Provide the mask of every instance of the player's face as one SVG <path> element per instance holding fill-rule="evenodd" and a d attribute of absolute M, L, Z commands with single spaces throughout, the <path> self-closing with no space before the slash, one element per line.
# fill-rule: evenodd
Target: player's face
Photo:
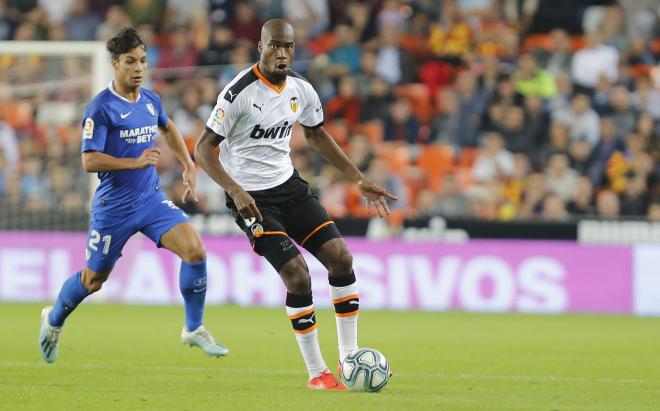
<path fill-rule="evenodd" d="M 258 48 L 261 54 L 260 63 L 267 75 L 279 81 L 283 81 L 286 77 L 288 69 L 291 64 L 294 54 L 295 44 L 293 40 L 293 33 L 289 30 L 284 29 L 274 31 L 270 36 L 266 36 L 259 43 Z"/>
<path fill-rule="evenodd" d="M 136 88 L 140 86 L 144 79 L 147 67 L 147 60 L 146 51 L 141 47 L 137 47 L 123 54 L 122 54 L 111 62 L 115 71 L 115 80 L 121 83 L 128 88 Z"/>

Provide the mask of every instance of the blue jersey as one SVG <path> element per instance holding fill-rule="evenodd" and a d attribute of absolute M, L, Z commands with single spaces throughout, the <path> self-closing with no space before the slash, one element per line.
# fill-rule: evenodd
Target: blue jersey
<path fill-rule="evenodd" d="M 95 151 L 104 153 L 117 158 L 137 158 L 145 149 L 154 147 L 156 138 L 159 134 L 159 127 L 164 128 L 169 120 L 164 110 L 159 95 L 142 87 L 137 101 L 133 102 L 117 94 L 109 83 L 108 88 L 98 94 L 90 103 L 86 109 L 83 118 L 82 152 Z M 129 211 L 144 199 L 160 189 L 159 178 L 154 166 L 150 166 L 145 169 L 97 173 L 100 181 L 93 200 L 92 209 L 99 210 L 99 206 L 116 211 Z"/>

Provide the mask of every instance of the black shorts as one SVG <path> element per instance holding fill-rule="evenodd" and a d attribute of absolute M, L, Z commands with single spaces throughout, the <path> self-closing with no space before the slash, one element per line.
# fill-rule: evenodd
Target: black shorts
<path fill-rule="evenodd" d="M 310 193 L 308 183 L 300 177 L 296 170 L 293 174 L 287 181 L 270 189 L 248 192 L 254 199 L 263 218 L 263 222 L 255 222 L 249 226 L 245 220 L 239 214 L 233 199 L 227 194 L 227 205 L 239 227 L 245 232 L 255 252 L 265 257 L 278 272 L 290 260 L 301 253 L 291 240 L 293 240 L 316 257 L 321 246 L 326 242 L 335 238 L 341 238 L 341 235 L 325 209 L 319 202 L 317 198 Z"/>

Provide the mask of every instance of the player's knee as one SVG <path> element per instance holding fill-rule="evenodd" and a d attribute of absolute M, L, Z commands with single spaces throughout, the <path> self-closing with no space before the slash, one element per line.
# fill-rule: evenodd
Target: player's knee
<path fill-rule="evenodd" d="M 205 247 L 200 242 L 196 244 L 192 244 L 185 248 L 184 252 L 182 254 L 181 258 L 185 261 L 189 263 L 195 263 L 203 261 L 206 259 L 206 252 Z"/>
<path fill-rule="evenodd" d="M 352 273 L 353 261 L 353 256 L 348 250 L 343 242 L 335 249 L 332 256 L 329 262 L 329 270 L 331 275 L 336 276 L 347 276 Z"/>
<path fill-rule="evenodd" d="M 308 268 L 306 264 L 302 258 L 294 258 L 282 267 L 279 272 L 289 293 L 298 294 L 307 294 L 311 292 L 311 280 Z"/>
<path fill-rule="evenodd" d="M 102 287 L 103 283 L 107 280 L 110 272 L 96 272 L 86 268 L 82 271 L 81 280 L 83 286 L 89 293 L 93 293 L 99 291 Z"/>

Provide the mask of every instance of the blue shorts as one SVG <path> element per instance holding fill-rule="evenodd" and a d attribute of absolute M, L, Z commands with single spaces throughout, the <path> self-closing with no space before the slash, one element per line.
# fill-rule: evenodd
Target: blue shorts
<path fill-rule="evenodd" d="M 86 250 L 87 267 L 91 270 L 97 272 L 110 271 L 121 255 L 122 250 L 129 238 L 139 231 L 145 234 L 160 247 L 160 240 L 162 235 L 178 224 L 189 221 L 189 217 L 160 191 L 132 206 L 130 212 L 118 213 L 114 210 L 100 206 L 92 210 Z"/>

